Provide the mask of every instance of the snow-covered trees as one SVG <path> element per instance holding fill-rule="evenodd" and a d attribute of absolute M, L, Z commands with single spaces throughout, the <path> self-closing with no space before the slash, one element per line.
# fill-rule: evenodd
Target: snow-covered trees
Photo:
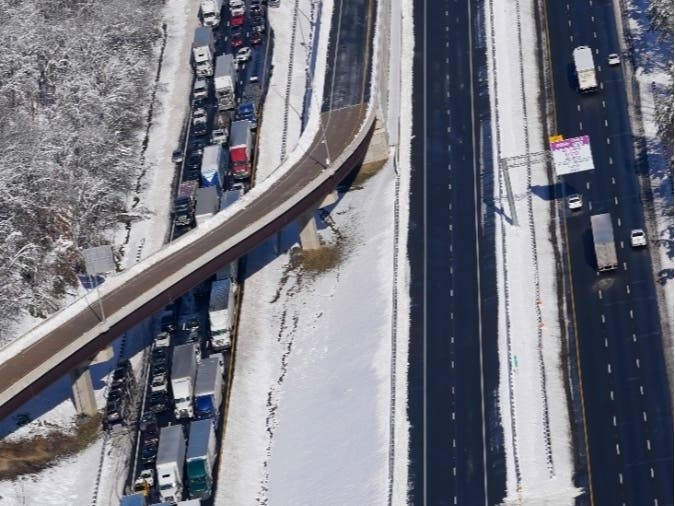
<path fill-rule="evenodd" d="M 140 168 L 141 133 L 156 68 L 155 45 L 161 34 L 160 8 L 164 0 L 0 0 L 0 38 L 3 42 L 0 56 L 0 220 L 0 322 L 7 322 L 20 317 L 25 310 L 37 316 L 45 314 L 57 308 L 57 300 L 67 287 L 75 284 L 81 249 L 106 241 L 121 212 L 125 211 L 126 197 Z"/>

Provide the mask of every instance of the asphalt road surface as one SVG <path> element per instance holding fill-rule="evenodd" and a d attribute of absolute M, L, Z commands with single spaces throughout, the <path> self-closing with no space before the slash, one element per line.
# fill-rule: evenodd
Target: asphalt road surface
<path fill-rule="evenodd" d="M 491 160 L 491 153 L 479 153 L 479 146 L 490 145 L 489 134 L 489 105 L 485 80 L 485 51 L 482 33 L 475 31 L 483 2 L 457 1 L 444 5 L 416 1 L 415 6 L 415 24 L 416 30 L 413 95 L 413 135 L 410 249 L 412 270 L 409 411 L 411 423 L 411 459 L 412 503 L 418 505 L 497 505 L 505 495 L 505 476 L 502 437 L 497 410 L 497 356 L 495 295 L 494 241 L 491 217 L 480 217 L 480 172 L 485 160 Z"/>
<path fill-rule="evenodd" d="M 573 302 L 580 359 L 586 432 L 578 447 L 579 454 L 588 454 L 587 474 L 591 487 L 580 503 L 602 505 L 673 505 L 673 465 L 672 406 L 665 371 L 653 271 L 648 250 L 631 249 L 629 237 L 631 228 L 644 228 L 622 66 L 607 65 L 607 54 L 619 52 L 612 2 L 572 0 L 547 3 L 558 132 L 567 138 L 579 135 L 589 135 L 596 170 L 564 177 L 563 194 L 580 193 L 584 199 L 583 210 L 572 213 L 566 209 L 564 221 L 573 289 Z M 619 262 L 618 271 L 596 274 L 589 216 L 606 212 L 611 213 Z M 577 91 L 571 51 L 579 45 L 588 45 L 593 51 L 601 88 L 595 93 L 582 95 Z"/>

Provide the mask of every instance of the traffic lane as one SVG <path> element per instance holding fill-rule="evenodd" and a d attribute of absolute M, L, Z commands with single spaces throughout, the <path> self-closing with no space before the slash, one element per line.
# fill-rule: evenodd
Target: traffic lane
<path fill-rule="evenodd" d="M 134 278 L 102 299 L 105 314 L 112 314 L 134 299 L 138 293 L 143 293 L 148 286 L 153 286 L 160 280 L 165 279 L 165 272 L 175 272 L 201 253 L 212 249 L 221 243 L 223 237 L 230 237 L 261 216 L 274 210 L 279 202 L 286 200 L 299 191 L 323 169 L 323 164 L 317 160 L 324 160 L 325 147 L 321 142 L 323 136 L 317 135 L 308 151 L 309 156 L 305 157 L 292 169 L 282 176 L 274 187 L 259 196 L 257 200 L 238 212 L 228 221 L 197 240 L 188 247 L 178 251 L 173 255 L 149 266 Z M 11 359 L 0 364 L 0 374 L 5 380 L 5 385 L 12 385 L 21 379 L 27 371 L 33 370 L 61 350 L 75 338 L 98 323 L 98 304 L 92 304 L 88 310 L 79 313 L 37 343 L 28 347 Z M 352 133 L 358 130 L 365 114 L 365 108 L 361 106 L 331 112 L 330 122 L 325 126 L 327 138 L 332 152 L 342 152 L 353 139 Z"/>
<path fill-rule="evenodd" d="M 433 504 L 481 504 L 485 502 L 482 427 L 481 373 L 479 360 L 477 262 L 475 221 L 476 205 L 474 198 L 473 147 L 470 141 L 472 124 L 470 66 L 471 53 L 467 50 L 468 18 L 466 10 L 459 9 L 452 18 L 432 11 L 427 19 L 427 48 L 440 48 L 444 58 L 427 57 L 428 121 L 427 133 L 428 255 L 428 270 L 434 274 L 428 285 L 427 343 L 428 349 L 428 398 L 427 439 L 434 442 L 427 447 L 427 482 L 428 501 Z M 455 243 L 454 238 L 461 238 L 461 243 Z"/>
<path fill-rule="evenodd" d="M 370 65 L 362 65 L 355 66 L 355 62 L 368 61 L 373 32 L 374 14 L 374 2 L 370 0 L 339 0 L 334 7 L 329 38 L 328 51 L 329 56 L 326 69 L 326 79 L 324 85 L 324 99 L 322 111 L 350 106 L 365 101 L 370 79 Z"/>
<path fill-rule="evenodd" d="M 597 284 L 595 269 L 588 260 L 594 261 L 590 231 L 590 226 L 587 222 L 587 214 L 567 219 L 567 234 L 570 251 L 578 252 L 570 258 L 573 297 L 575 301 L 575 319 L 578 330 L 579 364 L 581 371 L 589 454 L 587 455 L 594 496 L 596 504 L 620 504 L 621 493 L 617 486 L 618 475 L 623 472 L 622 456 L 616 454 L 614 449 L 620 440 L 620 434 L 613 422 L 611 411 L 612 395 L 616 398 L 620 391 L 614 382 L 620 379 L 615 375 L 608 374 L 606 364 L 609 359 L 605 343 L 614 345 L 609 340 L 617 337 L 606 335 L 598 309 L 598 305 L 591 302 L 598 299 Z"/>

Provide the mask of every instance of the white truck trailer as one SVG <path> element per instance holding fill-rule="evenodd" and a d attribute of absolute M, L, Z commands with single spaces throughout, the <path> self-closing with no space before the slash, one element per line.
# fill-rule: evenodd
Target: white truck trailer
<path fill-rule="evenodd" d="M 209 305 L 209 317 L 212 349 L 219 351 L 230 348 L 232 340 L 232 327 L 234 319 L 234 310 L 235 300 L 233 286 L 229 279 L 214 281 L 212 284 Z"/>
<path fill-rule="evenodd" d="M 200 77 L 205 77 L 212 76 L 214 71 L 214 61 L 215 43 L 211 27 L 198 26 L 195 30 L 192 48 L 193 63 L 196 75 Z"/>
<path fill-rule="evenodd" d="M 186 445 L 182 425 L 173 425 L 161 428 L 157 454 L 156 465 L 156 473 L 159 492 L 161 499 L 167 502 L 174 503 L 182 500 L 183 484 L 183 470 L 185 461 Z"/>
<path fill-rule="evenodd" d="M 223 389 L 224 357 L 220 354 L 213 354 L 199 364 L 195 385 L 195 414 L 197 418 L 210 418 L 218 422 L 222 403 Z"/>
<path fill-rule="evenodd" d="M 235 105 L 235 97 L 237 77 L 237 69 L 232 54 L 223 54 L 217 57 L 214 79 L 214 85 L 215 91 L 218 101 L 218 107 L 219 111 L 233 109 Z"/>
<path fill-rule="evenodd" d="M 201 6 L 202 21 L 204 26 L 217 27 L 220 23 L 221 13 L 223 1 L 221 0 L 201 0 Z"/>
<path fill-rule="evenodd" d="M 214 423 L 212 419 L 208 418 L 203 420 L 195 421 L 190 424 L 189 440 L 186 465 L 187 471 L 187 484 L 188 494 L 191 499 L 196 499 L 205 500 L 211 497 L 212 493 L 213 477 L 213 472 L 216 456 L 216 440 Z"/>
<path fill-rule="evenodd" d="M 579 91 L 582 93 L 586 93 L 594 91 L 598 88 L 598 84 L 597 80 L 592 51 L 588 46 L 579 46 L 573 50 L 573 57 L 578 83 Z"/>
<path fill-rule="evenodd" d="M 214 186 L 208 186 L 210 187 L 199 188 L 197 195 L 197 201 L 195 213 L 195 219 L 198 227 L 202 226 L 218 211 L 219 203 L 218 188 Z"/>
<path fill-rule="evenodd" d="M 171 375 L 171 384 L 174 400 L 174 414 L 177 419 L 188 418 L 194 418 L 193 400 L 194 396 L 194 385 L 196 376 L 197 364 L 197 359 L 193 343 L 188 343 L 174 347 Z"/>
<path fill-rule="evenodd" d="M 615 245 L 612 222 L 610 214 L 606 213 L 591 216 L 591 224 L 597 267 L 597 271 L 604 271 L 613 270 L 618 267 L 618 263 Z"/>

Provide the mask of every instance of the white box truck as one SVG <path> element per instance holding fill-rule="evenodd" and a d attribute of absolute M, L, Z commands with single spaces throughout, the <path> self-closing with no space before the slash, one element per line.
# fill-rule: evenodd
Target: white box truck
<path fill-rule="evenodd" d="M 195 416 L 198 418 L 212 418 L 218 423 L 222 401 L 223 391 L 224 357 L 220 354 L 213 354 L 199 364 L 195 386 Z"/>
<path fill-rule="evenodd" d="M 234 58 L 232 54 L 222 54 L 216 58 L 216 66 L 214 78 L 214 85 L 216 96 L 218 100 L 218 110 L 226 110 L 233 109 L 235 104 L 235 96 L 237 77 L 237 70 L 234 62 Z"/>
<path fill-rule="evenodd" d="M 186 465 L 187 471 L 187 484 L 188 494 L 191 499 L 198 499 L 205 500 L 211 497 L 213 481 L 213 469 L 216 457 L 216 445 L 215 430 L 213 420 L 209 418 L 203 420 L 195 421 L 190 424 L 189 440 Z"/>
<path fill-rule="evenodd" d="M 177 419 L 188 418 L 193 418 L 194 414 L 193 402 L 194 394 L 194 384 L 196 376 L 197 364 L 197 359 L 193 343 L 188 343 L 174 347 L 171 374 L 171 384 L 174 400 L 174 414 Z"/>
<path fill-rule="evenodd" d="M 580 92 L 585 93 L 591 92 L 597 89 L 598 85 L 592 51 L 588 46 L 579 46 L 573 50 L 573 58 Z"/>
<path fill-rule="evenodd" d="M 200 26 L 195 29 L 194 37 L 192 47 L 193 65 L 197 76 L 202 77 L 212 76 L 214 71 L 214 58 L 215 44 L 213 34 L 211 28 Z"/>
<path fill-rule="evenodd" d="M 218 211 L 219 203 L 218 188 L 213 186 L 198 189 L 197 196 L 197 201 L 195 213 L 195 219 L 198 227 L 203 225 Z"/>
<path fill-rule="evenodd" d="M 220 20 L 222 7 L 222 0 L 201 0 L 201 7 L 202 21 L 204 26 L 216 27 L 220 24 Z"/>
<path fill-rule="evenodd" d="M 214 281 L 212 284 L 209 305 L 209 319 L 211 338 L 211 346 L 213 350 L 220 351 L 229 348 L 232 342 L 232 328 L 234 317 L 234 308 L 235 300 L 232 282 L 228 279 Z"/>
<path fill-rule="evenodd" d="M 613 232 L 613 228 L 610 214 L 606 213 L 591 216 L 591 225 L 595 252 L 596 256 L 597 270 L 602 271 L 614 270 L 618 267 L 618 263 Z"/>
<path fill-rule="evenodd" d="M 216 187 L 219 191 L 223 187 L 224 179 L 225 155 L 223 148 L 221 144 L 214 144 L 204 147 L 201 165 L 201 187 Z"/>
<path fill-rule="evenodd" d="M 185 459 L 186 445 L 182 425 L 171 425 L 173 426 L 163 427 L 160 432 L 159 443 L 156 462 L 156 473 L 159 492 L 161 499 L 167 502 L 174 503 L 182 500 L 183 482 L 183 471 Z"/>

